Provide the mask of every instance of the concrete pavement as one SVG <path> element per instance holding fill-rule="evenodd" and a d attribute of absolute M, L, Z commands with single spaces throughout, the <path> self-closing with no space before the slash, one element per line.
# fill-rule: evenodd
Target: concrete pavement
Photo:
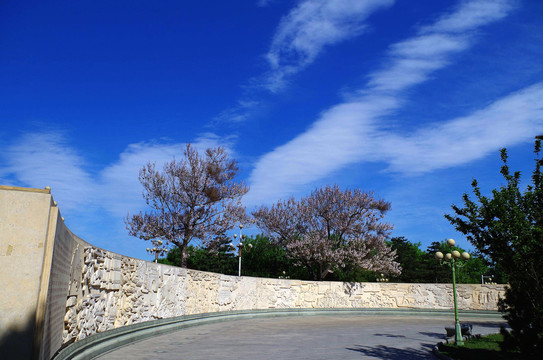
<path fill-rule="evenodd" d="M 444 339 L 444 327 L 453 325 L 452 311 L 450 316 L 362 315 L 320 315 L 241 319 L 200 325 L 153 337 L 118 348 L 96 358 L 101 360 L 150 359 L 164 360 L 230 359 L 244 360 L 251 359 L 435 359 L 430 350 L 436 343 Z M 485 334 L 498 332 L 501 325 L 507 324 L 502 320 L 485 317 L 470 317 L 462 320 L 473 325 L 473 334 Z"/>

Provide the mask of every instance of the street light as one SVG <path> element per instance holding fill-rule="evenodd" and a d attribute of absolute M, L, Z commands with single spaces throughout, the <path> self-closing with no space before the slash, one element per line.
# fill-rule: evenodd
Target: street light
<path fill-rule="evenodd" d="M 460 268 L 464 266 L 465 262 L 458 260 L 467 260 L 470 258 L 470 254 L 466 252 L 459 253 L 456 249 L 450 253 L 444 254 L 439 251 L 435 253 L 435 257 L 442 265 L 445 264 L 451 267 L 452 272 L 453 294 L 454 301 L 455 323 L 455 344 L 460 346 L 464 345 L 458 314 L 457 296 L 456 287 L 455 271 L 457 267 Z M 447 240 L 447 245 L 452 248 L 455 244 L 455 242 L 452 238 Z"/>
<path fill-rule="evenodd" d="M 494 282 L 493 275 L 483 275 L 482 273 L 481 278 L 481 284 L 484 285 L 485 283 L 485 280 L 483 279 L 489 279 L 486 283 L 487 284 L 497 284 Z"/>
<path fill-rule="evenodd" d="M 239 260 L 238 271 L 238 276 L 241 276 L 241 271 L 242 255 L 242 251 L 244 247 L 243 241 L 246 239 L 246 235 L 242 235 L 243 224 L 239 224 L 240 232 L 240 242 L 235 246 L 231 243 L 230 242 L 230 247 L 233 251 L 237 246 L 238 250 L 238 256 Z M 247 248 L 248 248 L 249 251 L 253 246 L 252 244 L 248 244 Z M 234 239 L 237 239 L 237 234 L 233 234 Z"/>
<path fill-rule="evenodd" d="M 163 247 L 163 243 L 162 240 L 151 240 L 151 241 L 154 246 L 153 248 L 147 248 L 146 251 L 151 254 L 153 254 L 154 252 L 155 258 L 154 262 L 157 263 L 158 257 L 160 255 L 164 255 L 167 251 L 167 249 Z"/>

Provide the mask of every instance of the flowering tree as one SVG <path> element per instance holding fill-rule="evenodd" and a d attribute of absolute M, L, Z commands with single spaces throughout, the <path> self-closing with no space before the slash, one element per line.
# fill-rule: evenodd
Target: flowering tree
<path fill-rule="evenodd" d="M 220 147 L 207 149 L 203 157 L 188 143 L 184 152 L 185 158 L 180 161 L 174 160 L 165 164 L 163 171 L 156 170 L 155 164 L 149 163 L 140 170 L 139 179 L 144 188 L 143 195 L 147 204 L 151 207 L 151 211 L 127 217 L 126 223 L 129 234 L 145 240 L 158 239 L 166 240 L 165 246 L 172 244 L 180 248 L 180 265 L 186 268 L 186 253 L 188 244 L 195 238 L 208 243 L 212 235 L 219 235 L 234 227 L 235 223 L 246 220 L 245 209 L 241 204 L 241 198 L 248 192 L 248 188 L 241 183 L 232 181 L 238 172 L 236 161 L 228 158 L 226 151 Z"/>
<path fill-rule="evenodd" d="M 385 242 L 393 226 L 380 221 L 391 205 L 386 201 L 373 199 L 373 194 L 366 193 L 358 189 L 343 191 L 336 185 L 317 189 L 308 196 L 298 201 L 292 198 L 286 201 L 280 201 L 270 207 L 263 207 L 252 213 L 258 226 L 269 233 L 271 237 L 286 249 L 288 255 L 306 267 L 315 280 L 321 280 L 335 268 L 349 265 L 390 274 L 400 274 L 399 264 L 394 261 L 395 253 Z"/>

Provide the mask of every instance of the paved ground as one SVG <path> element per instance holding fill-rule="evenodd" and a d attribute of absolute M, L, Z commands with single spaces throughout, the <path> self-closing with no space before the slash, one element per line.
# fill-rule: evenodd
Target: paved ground
<path fill-rule="evenodd" d="M 96 358 L 101 360 L 150 359 L 164 360 L 199 359 L 312 359 L 434 359 L 431 350 L 433 346 L 444 338 L 444 326 L 449 326 L 452 322 L 449 317 L 421 316 L 317 315 L 313 316 L 293 316 L 270 318 L 256 318 L 215 323 L 183 329 L 172 333 L 158 336 L 125 346 Z M 473 334 L 496 333 L 504 322 L 497 320 L 478 318 L 470 318 L 463 321 L 473 324 Z"/>

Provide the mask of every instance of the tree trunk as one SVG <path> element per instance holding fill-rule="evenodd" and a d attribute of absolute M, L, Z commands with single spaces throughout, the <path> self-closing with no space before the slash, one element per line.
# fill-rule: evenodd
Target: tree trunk
<path fill-rule="evenodd" d="M 310 265 L 306 264 L 306 266 L 310 275 L 313 279 L 314 280 L 318 280 L 318 273 L 312 270 L 314 269 L 310 266 Z"/>
<path fill-rule="evenodd" d="M 186 268 L 187 266 L 187 244 L 185 243 L 183 243 L 182 247 L 181 245 L 180 258 L 180 262 L 179 266 L 183 268 Z"/>
<path fill-rule="evenodd" d="M 330 271 L 332 267 L 332 266 L 333 265 L 329 264 L 324 271 L 321 271 L 320 275 L 320 279 L 318 280 L 323 280 Z M 322 269 L 322 265 L 321 268 Z"/>

